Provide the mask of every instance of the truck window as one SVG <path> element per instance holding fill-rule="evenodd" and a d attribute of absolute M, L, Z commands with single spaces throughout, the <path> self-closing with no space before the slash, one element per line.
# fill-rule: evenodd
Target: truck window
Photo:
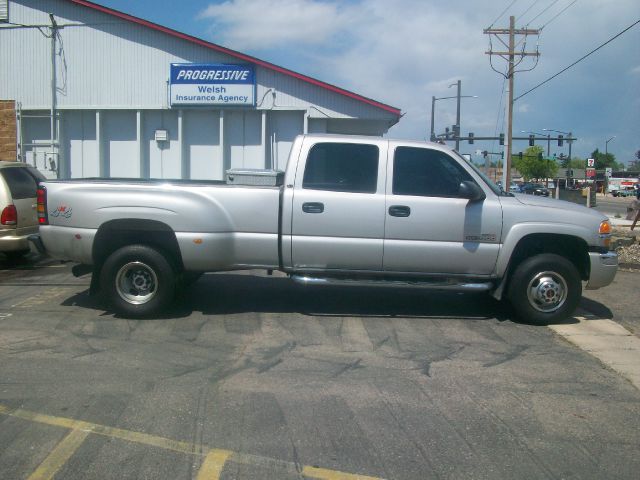
<path fill-rule="evenodd" d="M 393 182 L 392 191 L 394 195 L 432 196 L 437 197 L 458 197 L 460 182 L 468 180 L 473 180 L 469 173 L 454 160 L 443 152 L 426 148 L 406 147 L 399 147 L 395 149 L 393 172 Z"/>
<path fill-rule="evenodd" d="M 307 158 L 303 181 L 303 188 L 310 189 L 360 193 L 375 193 L 377 189 L 378 167 L 379 149 L 376 145 L 341 143 L 318 143 L 312 147 Z"/>

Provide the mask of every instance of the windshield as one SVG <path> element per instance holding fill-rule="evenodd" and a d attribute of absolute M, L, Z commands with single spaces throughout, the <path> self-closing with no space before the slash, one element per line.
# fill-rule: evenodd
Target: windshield
<path fill-rule="evenodd" d="M 482 179 L 490 188 L 496 195 L 505 196 L 514 196 L 512 193 L 504 191 L 501 187 L 497 185 L 483 172 L 472 162 L 468 160 L 457 152 L 458 151 L 453 150 L 459 159 L 461 159 L 474 170 L 475 173 L 482 178 Z"/>

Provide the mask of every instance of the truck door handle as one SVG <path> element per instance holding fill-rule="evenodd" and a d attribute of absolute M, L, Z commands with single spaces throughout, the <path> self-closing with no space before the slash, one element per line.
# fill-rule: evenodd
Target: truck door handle
<path fill-rule="evenodd" d="M 410 216 L 410 211 L 411 213 L 410 207 L 406 206 L 401 206 L 395 205 L 389 207 L 389 215 L 396 217 L 406 217 Z"/>
<path fill-rule="evenodd" d="M 308 203 L 303 203 L 302 208 L 303 212 L 308 213 L 323 213 L 324 209 L 324 204 L 319 202 L 306 202 Z"/>

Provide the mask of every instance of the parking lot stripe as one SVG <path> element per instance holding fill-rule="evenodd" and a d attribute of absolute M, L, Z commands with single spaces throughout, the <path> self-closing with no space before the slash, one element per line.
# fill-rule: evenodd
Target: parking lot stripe
<path fill-rule="evenodd" d="M 317 467 L 305 466 L 301 472 L 303 476 L 323 480 L 380 480 L 376 477 L 373 477 L 355 474 L 351 474 Z"/>
<path fill-rule="evenodd" d="M 226 462 L 233 452 L 225 450 L 214 449 L 209 452 L 205 458 L 199 471 L 197 476 L 197 480 L 218 480 Z"/>
<path fill-rule="evenodd" d="M 227 461 L 264 467 L 272 467 L 292 472 L 299 472 L 298 465 L 291 462 L 262 456 L 219 449 L 214 449 L 194 444 L 139 432 L 131 431 L 83 421 L 37 413 L 21 409 L 16 409 L 0 404 L 0 414 L 44 424 L 71 429 L 71 433 L 63 440 L 29 479 L 51 478 L 55 475 L 55 471 L 49 476 L 34 477 L 50 458 L 61 462 L 57 469 L 61 467 L 83 441 L 72 449 L 72 439 L 78 440 L 90 434 L 96 434 L 151 446 L 182 453 L 199 456 L 206 455 L 198 475 L 197 479 L 218 479 L 223 467 Z M 381 478 L 349 473 L 313 466 L 302 466 L 302 475 L 311 478 L 322 480 L 382 480 Z M 58 449 L 71 452 L 65 457 L 61 453 L 55 453 Z"/>
<path fill-rule="evenodd" d="M 54 449 L 27 480 L 50 480 L 75 452 L 90 433 L 89 431 L 77 430 L 72 430 Z"/>

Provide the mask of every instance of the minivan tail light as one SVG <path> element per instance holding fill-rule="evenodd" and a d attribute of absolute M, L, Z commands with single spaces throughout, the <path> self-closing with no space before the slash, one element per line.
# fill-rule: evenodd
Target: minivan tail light
<path fill-rule="evenodd" d="M 7 205 L 2 211 L 0 218 L 0 223 L 3 225 L 17 225 L 17 211 L 15 205 Z"/>
<path fill-rule="evenodd" d="M 46 203 L 46 189 L 44 186 L 40 186 L 37 190 L 37 196 L 36 194 L 37 204 L 37 211 L 38 221 L 40 225 L 48 225 L 48 217 Z"/>

